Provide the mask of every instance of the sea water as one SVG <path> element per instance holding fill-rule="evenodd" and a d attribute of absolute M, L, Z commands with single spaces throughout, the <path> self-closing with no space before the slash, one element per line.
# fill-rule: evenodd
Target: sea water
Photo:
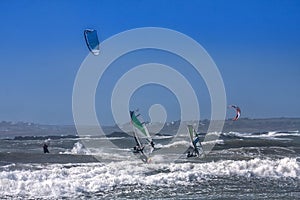
<path fill-rule="evenodd" d="M 99 141 L 99 144 L 105 144 L 106 140 L 112 140 L 116 144 L 121 143 L 120 148 L 110 152 L 101 147 L 93 149 L 85 147 L 82 139 L 63 137 L 50 140 L 49 148 L 50 154 L 43 154 L 42 146 L 47 136 L 42 139 L 0 139 L 0 199 L 7 199 L 300 199 L 300 133 L 296 131 L 279 131 L 281 132 L 244 133 L 238 132 L 216 133 L 219 137 L 213 150 L 202 158 L 195 158 L 189 159 L 181 152 L 177 154 L 178 159 L 171 162 L 162 162 L 167 155 L 161 155 L 157 154 L 152 158 L 150 163 L 143 163 L 139 158 L 132 154 L 131 149 L 134 144 L 133 138 L 127 136 L 110 138 L 103 137 L 95 138 L 85 137 L 85 141 Z M 189 147 L 189 142 L 185 141 L 170 142 L 170 136 L 157 136 L 154 141 L 158 147 L 168 149 L 174 154 L 182 147 Z"/>

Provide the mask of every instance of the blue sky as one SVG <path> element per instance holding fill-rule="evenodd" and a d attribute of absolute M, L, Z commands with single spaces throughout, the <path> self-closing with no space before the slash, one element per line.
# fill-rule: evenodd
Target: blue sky
<path fill-rule="evenodd" d="M 134 28 L 152 26 L 169 28 L 183 33 L 193 38 L 205 48 L 217 65 L 223 78 L 226 90 L 228 103 L 238 104 L 242 109 L 243 117 L 257 118 L 276 117 L 300 117 L 300 108 L 299 104 L 300 94 L 300 1 L 159 1 L 134 1 L 9 1 L 2 0 L 0 4 L 0 39 L 1 43 L 0 52 L 0 120 L 15 121 L 25 121 L 52 124 L 72 124 L 72 92 L 74 80 L 81 63 L 88 54 L 83 37 L 83 29 L 88 28 L 93 28 L 98 30 L 100 42 L 120 32 Z M 202 108 L 201 118 L 209 118 L 209 98 L 203 82 L 195 77 L 190 77 L 195 88 L 199 87 L 198 95 L 203 103 Z M 148 108 L 151 103 L 156 103 L 159 99 L 157 94 L 161 92 L 159 87 L 149 89 L 153 94 L 153 101 L 142 97 L 147 94 L 147 87 L 132 101 L 139 107 Z M 172 103 L 162 102 L 170 111 L 168 120 L 174 120 L 178 117 L 176 100 L 166 91 L 165 95 Z M 99 118 L 103 124 L 110 124 L 112 119 L 106 104 L 97 103 Z M 107 100 L 109 96 L 109 90 L 114 84 L 107 73 L 107 89 L 99 87 L 97 94 L 97 99 L 103 98 Z"/>

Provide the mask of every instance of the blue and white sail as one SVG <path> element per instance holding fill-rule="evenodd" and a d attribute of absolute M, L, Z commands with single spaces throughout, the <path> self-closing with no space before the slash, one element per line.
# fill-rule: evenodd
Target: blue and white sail
<path fill-rule="evenodd" d="M 196 132 L 193 126 L 191 125 L 187 125 L 188 132 L 190 137 L 191 143 L 192 143 L 193 153 L 195 153 L 197 157 L 200 157 L 201 154 L 203 154 L 202 146 L 200 142 L 200 138 L 198 137 Z"/>

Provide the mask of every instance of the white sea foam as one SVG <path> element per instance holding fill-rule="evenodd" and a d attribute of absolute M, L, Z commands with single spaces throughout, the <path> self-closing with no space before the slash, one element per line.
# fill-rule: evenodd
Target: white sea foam
<path fill-rule="evenodd" d="M 158 140 L 161 139 L 170 139 L 174 137 L 175 136 L 160 136 L 156 135 L 151 138 Z"/>
<path fill-rule="evenodd" d="M 95 156 L 100 159 L 113 159 L 120 160 L 129 159 L 135 158 L 130 153 L 130 149 L 118 149 L 120 148 L 113 149 L 105 148 L 107 149 L 99 148 L 85 148 L 80 142 L 76 142 L 71 150 L 67 150 L 64 152 L 60 152 L 60 154 L 64 154 L 83 155 L 90 155 Z"/>
<path fill-rule="evenodd" d="M 244 133 L 234 132 L 222 133 L 222 135 L 227 136 L 234 136 L 242 138 L 259 138 L 263 139 L 280 140 L 292 140 L 289 138 L 279 138 L 281 137 L 298 136 L 300 136 L 300 135 L 299 131 L 281 132 L 273 131 L 269 131 L 271 132 L 259 133 L 261 134 L 255 133 Z"/>
<path fill-rule="evenodd" d="M 76 142 L 71 150 L 67 150 L 64 152 L 60 152 L 60 154 L 76 154 L 87 155 L 91 154 L 91 152 L 83 146 L 80 142 Z"/>
<path fill-rule="evenodd" d="M 159 143 L 154 145 L 156 146 L 154 147 L 159 148 L 170 148 L 180 146 L 184 146 L 188 147 L 190 146 L 190 142 L 186 141 L 182 140 L 184 141 L 176 141 L 172 143 L 163 145 Z"/>
<path fill-rule="evenodd" d="M 271 177 L 275 178 L 286 177 L 299 178 L 300 174 L 300 167 L 295 158 L 285 158 L 277 160 L 263 159 L 256 158 L 248 161 L 237 161 L 229 160 L 216 162 L 202 163 L 198 163 L 144 164 L 140 164 L 136 161 L 131 161 L 113 162 L 108 164 L 98 163 L 81 164 L 76 165 L 68 164 L 55 164 L 46 166 L 42 166 L 39 170 L 24 169 L 20 170 L 6 170 L 0 171 L 0 196 L 25 196 L 31 198 L 57 198 L 77 196 L 86 192 L 95 192 L 112 190 L 114 186 L 139 185 L 157 186 L 186 185 L 198 184 L 210 179 L 210 177 L 221 176 L 225 177 L 230 176 L 255 177 Z"/>
<path fill-rule="evenodd" d="M 81 136 L 80 138 L 76 138 L 73 140 L 118 140 L 126 138 L 127 137 L 104 137 L 106 136 L 100 137 L 93 137 Z"/>
<path fill-rule="evenodd" d="M 219 136 L 223 133 L 219 132 L 210 132 L 205 135 L 209 136 Z"/>
<path fill-rule="evenodd" d="M 215 144 L 224 144 L 224 140 L 218 139 L 216 140 L 209 141 L 203 142 L 201 142 L 202 145 Z"/>

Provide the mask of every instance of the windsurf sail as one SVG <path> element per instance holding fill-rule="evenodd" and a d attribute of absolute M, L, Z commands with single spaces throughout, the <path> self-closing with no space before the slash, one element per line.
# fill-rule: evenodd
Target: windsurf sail
<path fill-rule="evenodd" d="M 138 137 L 137 136 L 135 130 L 134 132 L 134 138 L 137 146 L 142 150 L 142 145 Z"/>
<path fill-rule="evenodd" d="M 84 31 L 84 35 L 86 43 L 87 46 L 89 50 L 92 54 L 96 56 L 97 55 L 99 55 L 100 51 L 99 42 L 98 38 L 97 31 L 92 29 L 87 29 L 85 30 Z"/>
<path fill-rule="evenodd" d="M 241 114 L 241 110 L 238 106 L 234 105 L 230 105 L 227 107 L 232 108 L 236 110 L 236 116 L 231 120 L 235 121 L 238 120 Z"/>
<path fill-rule="evenodd" d="M 200 141 L 199 137 L 198 137 L 196 132 L 193 126 L 191 125 L 187 125 L 188 130 L 191 141 L 193 146 L 194 152 L 198 157 L 203 153 L 202 147 Z"/>
<path fill-rule="evenodd" d="M 146 146 L 142 145 L 142 144 L 140 140 L 135 131 L 134 130 L 134 134 L 133 136 L 136 142 L 136 145 L 133 149 L 133 153 L 139 154 L 140 156 L 140 158 L 143 162 L 148 163 L 149 157 L 149 155 L 144 153 L 144 147 Z"/>
<path fill-rule="evenodd" d="M 135 115 L 137 114 L 133 111 L 130 111 L 131 122 L 133 127 L 134 134 L 133 136 L 136 142 L 136 146 L 134 148 L 134 153 L 140 153 L 141 157 L 140 155 L 141 159 L 145 162 L 148 162 L 148 160 L 150 156 L 154 149 L 154 144 L 150 135 L 147 128 L 146 127 L 144 121 L 143 123 L 141 119 L 139 119 L 139 115 Z"/>
<path fill-rule="evenodd" d="M 139 137 L 146 138 L 146 139 L 151 146 L 155 145 L 154 144 L 147 128 L 145 125 L 145 122 L 142 122 L 141 118 L 140 120 L 139 117 L 140 115 L 138 114 L 137 116 L 136 113 L 134 111 L 130 111 L 131 121 L 133 126 L 135 130 L 135 133 L 139 135 Z"/>

